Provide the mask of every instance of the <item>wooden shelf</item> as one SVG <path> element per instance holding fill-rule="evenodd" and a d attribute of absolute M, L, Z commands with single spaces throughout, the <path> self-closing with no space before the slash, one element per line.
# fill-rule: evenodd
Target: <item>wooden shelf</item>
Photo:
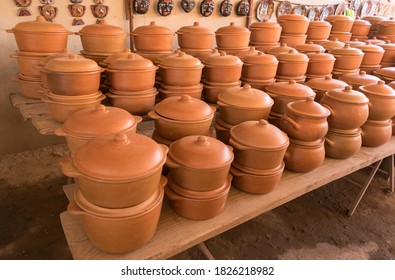
<path fill-rule="evenodd" d="M 183 218 L 174 213 L 165 198 L 157 230 L 152 240 L 143 247 L 135 251 L 125 254 L 109 254 L 96 249 L 90 242 L 84 232 L 80 219 L 64 211 L 60 216 L 65 235 L 74 259 L 166 259 L 189 248 L 226 231 L 272 209 L 288 202 L 304 194 L 370 165 L 395 153 L 395 136 L 387 144 L 374 148 L 362 147 L 359 153 L 349 158 L 341 160 L 326 158 L 322 166 L 308 173 L 296 173 L 285 170 L 279 186 L 273 192 L 263 195 L 254 195 L 242 192 L 233 187 L 231 188 L 224 211 L 220 215 L 209 220 L 201 221 L 194 221 Z M 64 189 L 69 199 L 73 199 L 73 191 L 74 185 L 66 185 Z"/>

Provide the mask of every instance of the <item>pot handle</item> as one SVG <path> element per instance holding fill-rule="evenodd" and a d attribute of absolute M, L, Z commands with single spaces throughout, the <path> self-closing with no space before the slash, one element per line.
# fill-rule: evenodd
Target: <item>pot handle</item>
<path fill-rule="evenodd" d="M 167 157 L 165 164 L 166 166 L 170 168 L 177 169 L 181 167 L 181 166 L 169 157 Z"/>
<path fill-rule="evenodd" d="M 149 118 L 153 119 L 156 120 L 154 119 L 158 119 L 161 117 L 154 111 L 149 111 L 151 112 L 147 112 L 149 113 L 147 114 Z"/>
<path fill-rule="evenodd" d="M 135 121 L 137 124 L 142 122 L 143 118 L 141 116 L 133 115 L 133 117 Z"/>
<path fill-rule="evenodd" d="M 163 144 L 159 144 L 165 154 L 167 154 L 169 150 L 169 148 L 167 146 Z"/>
<path fill-rule="evenodd" d="M 61 136 L 65 137 L 69 135 L 64 131 L 62 127 L 60 127 L 56 129 L 55 130 L 54 132 L 56 136 Z"/>
<path fill-rule="evenodd" d="M 9 33 L 14 33 L 14 30 L 12 29 L 6 29 L 6 32 Z"/>
<path fill-rule="evenodd" d="M 84 211 L 78 206 L 74 200 L 71 200 L 68 205 L 67 207 L 67 211 L 72 214 L 78 216 L 80 216 L 84 214 Z"/>
<path fill-rule="evenodd" d="M 229 140 L 229 144 L 234 148 L 241 150 L 250 150 L 250 148 L 241 144 L 238 143 L 231 138 Z"/>
<path fill-rule="evenodd" d="M 162 175 L 160 179 L 159 185 L 162 190 L 165 186 L 166 186 L 168 181 L 167 177 Z"/>
<path fill-rule="evenodd" d="M 217 106 L 218 105 L 222 107 L 229 107 L 229 105 L 218 100 L 217 102 Z"/>
<path fill-rule="evenodd" d="M 281 118 L 280 123 L 282 122 L 289 123 L 293 128 L 297 130 L 298 129 L 300 128 L 300 124 L 296 123 L 293 119 L 285 115 L 284 114 Z"/>
<path fill-rule="evenodd" d="M 229 145 L 226 145 L 229 150 L 233 153 L 233 147 Z"/>
<path fill-rule="evenodd" d="M 183 197 L 174 192 L 172 189 L 167 186 L 166 188 L 165 186 L 165 194 L 168 199 L 171 200 L 180 201 L 178 200 L 183 200 L 187 199 Z"/>
<path fill-rule="evenodd" d="M 321 105 L 329 110 L 331 115 L 334 116 L 335 114 L 331 107 L 326 104 L 321 104 Z"/>
<path fill-rule="evenodd" d="M 325 143 L 326 143 L 330 146 L 332 147 L 336 144 L 334 142 L 326 137 L 324 137 L 325 141 Z"/>
<path fill-rule="evenodd" d="M 64 156 L 60 161 L 60 163 L 62 171 L 66 176 L 71 177 L 77 177 L 81 176 L 81 174 L 75 167 L 72 161 L 69 156 Z"/>
<path fill-rule="evenodd" d="M 8 56 L 11 58 L 18 58 L 18 55 L 14 53 L 13 53 Z"/>

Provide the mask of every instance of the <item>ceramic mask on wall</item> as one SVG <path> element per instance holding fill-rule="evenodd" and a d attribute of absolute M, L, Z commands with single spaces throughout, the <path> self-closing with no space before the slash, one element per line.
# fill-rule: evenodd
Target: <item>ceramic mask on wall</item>
<path fill-rule="evenodd" d="M 75 3 L 80 3 L 84 0 L 70 0 L 70 2 Z"/>
<path fill-rule="evenodd" d="M 52 22 L 52 20 L 56 17 L 58 10 L 58 8 L 50 5 L 46 5 L 42 6 L 38 6 L 40 13 L 47 21 Z"/>
<path fill-rule="evenodd" d="M 144 14 L 148 12 L 150 5 L 150 1 L 148 0 L 133 0 L 133 7 L 135 12 L 139 14 Z"/>
<path fill-rule="evenodd" d="M 196 4 L 194 0 L 182 0 L 181 2 L 181 6 L 183 10 L 187 13 L 188 13 L 193 10 Z"/>
<path fill-rule="evenodd" d="M 209 16 L 213 13 L 215 5 L 213 0 L 203 0 L 200 5 L 200 12 L 203 16 L 207 17 Z"/>
<path fill-rule="evenodd" d="M 74 4 L 72 4 L 68 5 L 69 10 L 72 16 L 75 17 L 80 17 L 84 16 L 86 9 L 87 8 L 83 5 L 76 3 Z"/>
<path fill-rule="evenodd" d="M 250 9 L 250 5 L 248 1 L 247 0 L 243 0 L 239 2 L 236 8 L 236 11 L 237 15 L 242 16 L 247 16 L 249 13 Z"/>
<path fill-rule="evenodd" d="M 174 4 L 172 0 L 159 0 L 157 5 L 157 9 L 158 13 L 162 16 L 166 16 L 170 15 L 174 7 Z"/>
<path fill-rule="evenodd" d="M 96 5 L 91 5 L 91 10 L 94 16 L 99 19 L 102 19 L 106 17 L 108 13 L 109 9 L 109 7 L 105 5 L 101 4 L 94 4 Z"/>
<path fill-rule="evenodd" d="M 27 7 L 31 5 L 32 1 L 33 0 L 14 0 L 15 4 L 19 7 Z"/>
<path fill-rule="evenodd" d="M 50 5 L 54 4 L 54 0 L 40 0 L 40 3 Z"/>
<path fill-rule="evenodd" d="M 229 16 L 230 15 L 231 15 L 233 7 L 233 4 L 228 0 L 224 0 L 220 5 L 220 14 L 225 17 Z"/>

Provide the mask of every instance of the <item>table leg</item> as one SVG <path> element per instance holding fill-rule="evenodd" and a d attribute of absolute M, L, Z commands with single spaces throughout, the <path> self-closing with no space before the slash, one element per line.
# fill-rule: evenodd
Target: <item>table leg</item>
<path fill-rule="evenodd" d="M 389 176 L 388 180 L 389 186 L 392 192 L 394 192 L 394 155 L 391 155 L 391 156 L 384 158 L 383 161 L 382 166 L 381 166 L 383 169 Z"/>
<path fill-rule="evenodd" d="M 197 245 L 197 246 L 200 251 L 210 260 L 215 260 L 215 259 L 207 247 L 204 242 L 202 242 Z"/>

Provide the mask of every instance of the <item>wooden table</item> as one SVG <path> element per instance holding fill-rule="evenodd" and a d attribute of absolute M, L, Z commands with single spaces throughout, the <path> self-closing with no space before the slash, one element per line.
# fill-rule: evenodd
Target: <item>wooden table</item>
<path fill-rule="evenodd" d="M 74 259 L 166 259 L 189 248 L 226 231 L 272 209 L 288 202 L 302 195 L 381 160 L 391 158 L 393 164 L 393 155 L 395 151 L 395 136 L 387 144 L 374 148 L 362 147 L 359 153 L 349 158 L 341 160 L 326 158 L 322 166 L 308 173 L 296 173 L 285 170 L 279 186 L 273 192 L 263 195 L 254 195 L 242 192 L 233 187 L 231 188 L 225 208 L 222 214 L 209 220 L 201 221 L 194 221 L 183 218 L 174 213 L 165 199 L 157 230 L 152 240 L 143 247 L 135 251 L 125 254 L 109 254 L 96 249 L 90 242 L 84 232 L 80 219 L 66 212 L 61 213 L 60 217 L 67 241 Z M 68 185 L 63 188 L 70 200 L 73 196 L 73 185 Z M 393 190 L 393 175 L 392 178 L 390 186 Z M 393 173 L 393 165 L 388 172 Z"/>

